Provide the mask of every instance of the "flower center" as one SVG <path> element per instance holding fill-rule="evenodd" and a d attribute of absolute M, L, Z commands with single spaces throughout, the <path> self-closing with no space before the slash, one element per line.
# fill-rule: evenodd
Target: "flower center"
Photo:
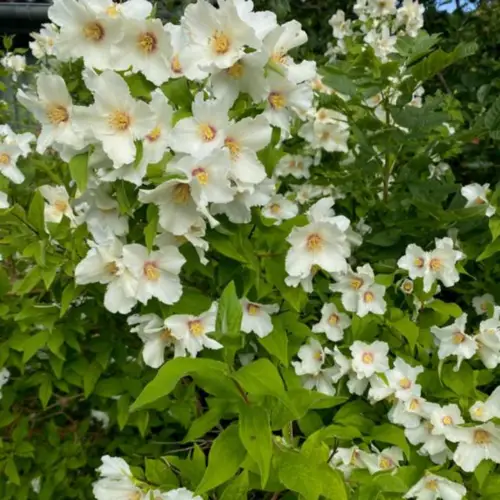
<path fill-rule="evenodd" d="M 152 262 L 146 262 L 143 267 L 143 271 L 145 276 L 147 280 L 152 281 L 157 281 L 160 277 L 160 271 L 157 266 L 156 263 Z"/>
<path fill-rule="evenodd" d="M 223 32 L 219 31 L 215 31 L 212 36 L 211 43 L 212 48 L 214 52 L 218 55 L 222 55 L 226 54 L 229 50 L 231 45 L 229 37 Z"/>
<path fill-rule="evenodd" d="M 354 450 L 351 456 L 351 458 L 349 464 L 355 466 L 356 466 L 358 458 L 359 458 L 359 452 L 358 450 Z"/>
<path fill-rule="evenodd" d="M 106 14 L 110 17 L 114 18 L 118 16 L 119 12 L 118 7 L 116 4 L 113 4 L 106 9 Z"/>
<path fill-rule="evenodd" d="M 394 464 L 393 465 L 393 461 L 390 458 L 386 457 L 381 457 L 379 464 L 380 468 L 386 470 L 392 468 Z"/>
<path fill-rule="evenodd" d="M 208 124 L 204 123 L 199 125 L 199 132 L 203 141 L 205 142 L 209 142 L 213 140 L 215 138 L 217 131 L 214 127 Z"/>
<path fill-rule="evenodd" d="M 420 404 L 418 400 L 416 399 L 412 399 L 409 405 L 409 409 L 412 411 L 413 411 L 417 410 L 420 406 Z"/>
<path fill-rule="evenodd" d="M 323 352 L 321 351 L 315 351 L 313 355 L 313 358 L 318 361 L 323 361 Z"/>
<path fill-rule="evenodd" d="M 440 270 L 442 266 L 442 263 L 440 259 L 436 258 L 432 258 L 429 263 L 429 266 L 432 271 L 436 272 Z"/>
<path fill-rule="evenodd" d="M 479 197 L 477 197 L 474 202 L 477 205 L 481 205 L 486 203 L 485 200 Z"/>
<path fill-rule="evenodd" d="M 332 326 L 338 325 L 340 317 L 335 313 L 332 313 L 329 317 L 328 319 L 328 323 Z"/>
<path fill-rule="evenodd" d="M 108 122 L 110 127 L 114 130 L 120 132 L 126 131 L 131 125 L 131 120 L 129 115 L 123 111 L 117 110 L 112 112 L 109 116 Z"/>
<path fill-rule="evenodd" d="M 491 437 L 490 433 L 484 430 L 480 429 L 479 429 L 474 432 L 474 442 L 477 444 L 487 444 L 491 442 Z"/>
<path fill-rule="evenodd" d="M 280 110 L 286 106 L 286 99 L 284 95 L 280 92 L 271 92 L 268 97 L 268 101 L 272 108 L 276 110 Z"/>
<path fill-rule="evenodd" d="M 453 420 L 451 416 L 444 416 L 442 419 L 442 424 L 446 426 L 451 425 L 453 424 Z"/>
<path fill-rule="evenodd" d="M 370 352 L 364 352 L 361 358 L 363 363 L 366 364 L 372 364 L 374 360 L 374 355 Z"/>
<path fill-rule="evenodd" d="M 200 184 L 205 185 L 207 184 L 209 180 L 209 176 L 207 171 L 203 168 L 201 167 L 197 167 L 199 168 L 195 168 L 192 172 L 193 177 L 197 177 L 196 178 Z"/>
<path fill-rule="evenodd" d="M 429 490 L 434 492 L 438 490 L 438 484 L 437 480 L 433 479 L 432 480 L 428 480 L 425 484 L 425 488 Z"/>
<path fill-rule="evenodd" d="M 115 276 L 118 274 L 119 270 L 119 268 L 115 261 L 111 261 L 105 265 L 105 270 L 110 274 L 114 276 Z"/>
<path fill-rule="evenodd" d="M 226 71 L 228 75 L 235 79 L 237 79 L 241 78 L 244 72 L 244 67 L 242 63 L 238 62 L 234 64 L 229 68 Z"/>
<path fill-rule="evenodd" d="M 174 55 L 171 60 L 171 70 L 176 74 L 181 74 L 183 70 L 182 71 L 182 67 L 180 63 L 178 55 Z"/>
<path fill-rule="evenodd" d="M 66 123 L 69 119 L 69 114 L 66 107 L 59 105 L 50 105 L 46 112 L 47 117 L 51 123 L 56 125 L 62 123 Z"/>
<path fill-rule="evenodd" d="M 104 28 L 98 21 L 93 21 L 86 24 L 83 29 L 83 33 L 85 37 L 89 40 L 96 41 L 100 41 L 104 38 L 105 32 Z"/>
<path fill-rule="evenodd" d="M 408 280 L 406 280 L 403 284 L 403 290 L 407 293 L 411 293 L 413 290 L 413 282 Z"/>
<path fill-rule="evenodd" d="M 281 206 L 277 203 L 273 203 L 270 207 L 270 209 L 271 213 L 276 214 L 276 215 L 280 213 L 281 209 Z"/>
<path fill-rule="evenodd" d="M 203 323 L 199 320 L 193 320 L 188 322 L 188 327 L 191 334 L 196 337 L 203 335 L 204 331 Z"/>
<path fill-rule="evenodd" d="M 363 299 L 365 303 L 372 303 L 375 299 L 375 295 L 370 291 L 366 291 L 363 295 Z"/>
<path fill-rule="evenodd" d="M 350 281 L 350 287 L 354 290 L 358 290 L 363 286 L 364 282 L 361 278 L 352 278 Z"/>
<path fill-rule="evenodd" d="M 399 382 L 399 386 L 403 389 L 407 390 L 408 389 L 412 386 L 412 383 L 410 379 L 406 377 L 403 377 Z"/>
<path fill-rule="evenodd" d="M 414 259 L 414 266 L 418 268 L 422 268 L 424 265 L 424 259 L 422 257 L 418 257 Z"/>
<path fill-rule="evenodd" d="M 169 342 L 173 339 L 171 330 L 169 328 L 165 328 L 161 333 L 160 335 L 160 339 L 165 342 Z"/>
<path fill-rule="evenodd" d="M 473 410 L 474 415 L 480 417 L 484 414 L 484 406 L 479 406 Z"/>
<path fill-rule="evenodd" d="M 306 246 L 308 251 L 313 252 L 321 249 L 323 244 L 323 240 L 321 236 L 317 233 L 311 233 L 307 238 Z"/>
<path fill-rule="evenodd" d="M 158 126 L 154 128 L 146 137 L 149 142 L 154 142 L 159 139 L 159 138 L 161 135 L 161 128 Z"/>
<path fill-rule="evenodd" d="M 452 342 L 457 345 L 460 344 L 464 342 L 466 337 L 465 336 L 462 332 L 457 332 L 452 335 Z"/>
<path fill-rule="evenodd" d="M 225 145 L 228 149 L 230 153 L 231 158 L 233 161 L 237 159 L 238 158 L 241 151 L 241 147 L 239 143 L 233 138 L 229 137 L 227 137 L 224 142 Z"/>
<path fill-rule="evenodd" d="M 250 303 L 247 306 L 247 310 L 248 314 L 254 316 L 260 313 L 260 306 L 256 304 Z"/>
<path fill-rule="evenodd" d="M 275 52 L 272 54 L 270 59 L 274 62 L 280 64 L 286 64 L 287 57 L 285 53 L 284 52 L 278 51 L 279 52 Z"/>
<path fill-rule="evenodd" d="M 176 204 L 183 204 L 187 202 L 189 200 L 190 196 L 190 188 L 188 184 L 184 184 L 178 183 L 173 189 L 173 199 Z"/>
<path fill-rule="evenodd" d="M 54 204 L 55 209 L 60 212 L 62 213 L 65 212 L 68 207 L 68 203 L 66 201 L 62 200 L 57 200 Z"/>
<path fill-rule="evenodd" d="M 150 54 L 157 49 L 158 42 L 157 38 L 155 34 L 151 32 L 144 32 L 139 35 L 137 41 L 138 46 L 141 51 L 146 54 Z"/>
<path fill-rule="evenodd" d="M 10 155 L 9 155 L 6 153 L 0 153 L 0 165 L 4 165 L 4 166 L 9 164 L 11 159 Z"/>

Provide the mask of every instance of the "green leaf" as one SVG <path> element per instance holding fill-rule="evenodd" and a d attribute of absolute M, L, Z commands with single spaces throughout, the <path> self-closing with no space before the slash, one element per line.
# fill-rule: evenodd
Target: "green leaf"
<path fill-rule="evenodd" d="M 149 482 L 159 486 L 165 486 L 170 488 L 168 489 L 174 489 L 178 487 L 179 483 L 177 478 L 170 468 L 163 460 L 157 459 L 151 459 L 145 458 L 145 472 L 146 478 Z"/>
<path fill-rule="evenodd" d="M 397 321 L 390 323 L 403 337 L 407 339 L 411 349 L 413 350 L 415 346 L 419 336 L 419 328 L 408 316 L 404 316 L 403 318 Z"/>
<path fill-rule="evenodd" d="M 283 381 L 277 369 L 268 359 L 262 358 L 239 369 L 232 377 L 250 394 L 257 396 L 273 396 L 277 398 L 290 408 L 294 408 L 285 391 Z"/>
<path fill-rule="evenodd" d="M 219 422 L 226 408 L 226 404 L 218 404 L 193 421 L 186 436 L 183 441 L 184 443 L 194 441 L 197 439 L 202 437 L 214 428 Z"/>
<path fill-rule="evenodd" d="M 485 115 L 484 122 L 486 127 L 491 130 L 500 129 L 500 97 L 497 98 L 488 110 Z"/>
<path fill-rule="evenodd" d="M 318 500 L 321 495 L 328 499 L 337 500 L 347 500 L 347 494 L 343 479 L 338 472 L 333 469 L 326 463 L 319 463 L 300 453 L 289 451 L 283 451 L 279 456 L 278 467 L 280 480 L 287 488 L 300 494 L 307 500 Z"/>
<path fill-rule="evenodd" d="M 16 282 L 13 287 L 12 291 L 18 294 L 23 295 L 30 292 L 41 280 L 41 276 L 39 267 L 33 267 L 26 275 L 22 280 Z"/>
<path fill-rule="evenodd" d="M 263 489 L 268 480 L 271 465 L 272 451 L 273 446 L 272 441 L 272 435 L 268 413 L 264 408 L 256 406 L 241 405 L 240 409 L 239 432 L 240 438 L 247 451 L 250 456 L 257 464 L 259 468 L 261 476 L 261 485 Z"/>
<path fill-rule="evenodd" d="M 32 200 L 29 207 L 28 214 L 28 220 L 40 234 L 45 234 L 44 216 L 45 200 L 37 188 L 34 193 Z"/>
<path fill-rule="evenodd" d="M 85 398 L 88 398 L 92 392 L 102 372 L 102 368 L 98 362 L 94 361 L 88 367 L 85 371 L 83 378 L 84 392 Z"/>
<path fill-rule="evenodd" d="M 492 236 L 492 241 L 496 240 L 500 234 L 500 218 L 496 217 L 492 217 L 489 221 L 489 226 Z"/>
<path fill-rule="evenodd" d="M 219 500 L 247 500 L 248 496 L 249 484 L 248 472 L 244 470 L 234 479 L 230 482 L 224 490 Z"/>
<path fill-rule="evenodd" d="M 152 250 L 153 244 L 158 232 L 159 211 L 156 205 L 152 204 L 148 204 L 147 215 L 148 223 L 145 228 L 144 231 L 145 242 L 149 252 L 153 251 Z"/>
<path fill-rule="evenodd" d="M 49 377 L 46 377 L 42 382 L 39 387 L 38 395 L 44 409 L 45 409 L 51 396 L 53 391 L 52 388 L 52 383 Z"/>
<path fill-rule="evenodd" d="M 193 97 L 189 89 L 187 80 L 183 77 L 184 78 L 172 79 L 166 83 L 161 86 L 161 89 L 168 99 L 173 103 L 179 108 L 190 109 Z"/>
<path fill-rule="evenodd" d="M 243 314 L 242 307 L 238 298 L 234 282 L 232 281 L 225 288 L 220 298 L 216 321 L 216 331 L 224 335 L 234 336 L 235 337 L 240 335 L 241 331 L 240 331 Z"/>
<path fill-rule="evenodd" d="M 500 240 L 498 237 L 497 239 L 488 244 L 481 254 L 477 257 L 476 261 L 482 261 L 490 257 L 500 251 Z"/>
<path fill-rule="evenodd" d="M 26 364 L 36 353 L 40 349 L 45 346 L 49 336 L 48 330 L 44 330 L 28 338 L 24 343 L 22 347 L 23 349 L 23 364 Z"/>
<path fill-rule="evenodd" d="M 83 193 L 86 189 L 88 181 L 88 164 L 89 152 L 74 156 L 69 163 L 69 168 L 71 177 L 75 182 L 79 191 Z"/>
<path fill-rule="evenodd" d="M 451 317 L 456 318 L 460 317 L 463 313 L 461 309 L 457 304 L 453 303 L 446 303 L 442 301 L 437 299 L 426 305 L 426 308 L 429 308 L 446 316 L 447 318 L 451 316 Z"/>
<path fill-rule="evenodd" d="M 8 457 L 5 463 L 5 468 L 4 470 L 5 474 L 10 482 L 14 484 L 19 485 L 21 484 L 20 479 L 14 459 L 12 457 Z"/>
<path fill-rule="evenodd" d="M 143 390 L 131 407 L 129 411 L 136 411 L 141 408 L 154 402 L 170 393 L 175 387 L 180 379 L 193 373 L 198 373 L 202 374 L 209 373 L 218 379 L 227 379 L 227 366 L 223 363 L 209 359 L 197 358 L 176 358 L 169 361 L 162 366 L 155 377 Z"/>
<path fill-rule="evenodd" d="M 271 333 L 263 338 L 258 337 L 257 340 L 269 353 L 277 358 L 283 365 L 288 366 L 288 337 L 286 332 L 277 321 L 273 321 L 274 327 Z"/>
<path fill-rule="evenodd" d="M 370 437 L 374 440 L 395 445 L 402 449 L 409 460 L 410 457 L 410 448 L 405 436 L 404 430 L 394 425 L 390 424 L 384 424 L 372 428 Z"/>
<path fill-rule="evenodd" d="M 240 439 L 238 427 L 236 424 L 232 424 L 221 433 L 213 442 L 208 458 L 208 465 L 204 475 L 196 491 L 196 494 L 202 494 L 222 484 L 235 475 L 246 456 L 246 451 Z"/>
<path fill-rule="evenodd" d="M 354 82 L 348 76 L 344 74 L 338 69 L 333 66 L 325 66 L 320 72 L 323 76 L 323 83 L 337 91 L 342 94 L 350 96 L 354 96 L 357 92 L 357 88 Z"/>

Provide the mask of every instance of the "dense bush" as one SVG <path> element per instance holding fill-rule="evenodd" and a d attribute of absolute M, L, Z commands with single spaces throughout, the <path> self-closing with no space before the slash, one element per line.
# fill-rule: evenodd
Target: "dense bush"
<path fill-rule="evenodd" d="M 328 24 L 333 35 L 315 62 L 296 55 L 308 39 L 297 20 L 279 24 L 271 11 L 255 11 L 248 0 L 224 0 L 217 8 L 202 0 L 187 7 L 178 24 L 161 24 L 147 0 L 114 4 L 109 0 L 56 0 L 50 10 L 51 22 L 34 39 L 30 48 L 39 62 L 31 68 L 6 40 L 2 71 L 16 78 L 26 70 L 34 75 L 33 85 L 18 85 L 17 98 L 36 120 L 36 135 L 4 125 L 0 129 L 0 189 L 1 401 L 0 494 L 2 498 L 161 499 L 423 499 L 498 498 L 500 451 L 498 367 L 500 360 L 499 254 L 500 246 L 499 189 L 487 178 L 478 183 L 457 168 L 478 139 L 499 140 L 500 108 L 494 98 L 475 108 L 458 93 L 435 88 L 435 81 L 446 69 L 478 57 L 474 40 L 439 49 L 440 37 L 423 32 L 423 9 L 417 2 L 357 1 L 351 21 L 343 11 L 333 12 Z"/>

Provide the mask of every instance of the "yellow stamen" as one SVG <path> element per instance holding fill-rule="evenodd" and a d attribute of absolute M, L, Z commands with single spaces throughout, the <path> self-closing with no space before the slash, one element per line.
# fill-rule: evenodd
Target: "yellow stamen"
<path fill-rule="evenodd" d="M 118 16 L 119 12 L 118 8 L 116 4 L 113 4 L 106 9 L 106 14 L 110 17 L 114 18 Z"/>
<path fill-rule="evenodd" d="M 144 32 L 139 35 L 137 41 L 138 46 L 141 51 L 146 54 L 150 54 L 156 50 L 158 43 L 157 37 L 154 33 L 150 32 Z"/>
<path fill-rule="evenodd" d="M 286 97 L 280 92 L 271 92 L 268 97 L 268 101 L 272 108 L 278 110 L 283 109 L 286 105 Z"/>
<path fill-rule="evenodd" d="M 484 430 L 480 429 L 479 429 L 474 432 L 474 442 L 477 444 L 487 444 L 491 442 L 491 437 L 490 433 Z"/>
<path fill-rule="evenodd" d="M 478 406 L 480 407 L 475 408 L 473 412 L 475 416 L 481 417 L 484 413 L 484 406 Z"/>
<path fill-rule="evenodd" d="M 411 380 L 406 377 L 404 377 L 399 381 L 399 385 L 401 388 L 406 390 L 410 388 L 412 384 Z"/>
<path fill-rule="evenodd" d="M 86 24 L 83 29 L 83 35 L 89 40 L 96 41 L 101 41 L 105 35 L 105 31 L 102 25 L 96 21 L 93 21 Z"/>
<path fill-rule="evenodd" d="M 438 491 L 438 484 L 437 480 L 433 479 L 432 480 L 428 480 L 425 485 L 425 488 L 433 492 Z"/>
<path fill-rule="evenodd" d="M 350 287 L 354 290 L 358 290 L 363 286 L 364 282 L 361 278 L 355 277 L 350 280 Z"/>
<path fill-rule="evenodd" d="M 203 323 L 199 320 L 188 321 L 188 327 L 191 334 L 196 337 L 203 335 L 204 331 Z"/>
<path fill-rule="evenodd" d="M 218 55 L 224 55 L 229 51 L 231 43 L 229 37 L 224 33 L 220 31 L 215 31 L 212 36 L 211 42 L 212 50 Z"/>
<path fill-rule="evenodd" d="M 436 258 L 432 258 L 429 263 L 429 266 L 432 271 L 436 272 L 440 270 L 442 266 L 442 263 L 440 259 Z"/>
<path fill-rule="evenodd" d="M 160 277 L 160 271 L 157 266 L 154 262 L 146 262 L 143 267 L 143 270 L 144 274 L 149 281 L 157 281 Z"/>
<path fill-rule="evenodd" d="M 446 426 L 451 425 L 453 424 L 453 420 L 451 416 L 444 416 L 442 419 L 442 424 Z"/>
<path fill-rule="evenodd" d="M 261 309 L 259 305 L 251 303 L 250 302 L 247 306 L 247 310 L 248 314 L 254 316 L 258 314 L 259 314 L 260 310 Z"/>
<path fill-rule="evenodd" d="M 150 142 L 154 142 L 159 139 L 159 138 L 161 135 L 161 128 L 158 126 L 157 125 L 146 137 L 146 139 Z"/>
<path fill-rule="evenodd" d="M 180 74 L 183 72 L 182 67 L 180 63 L 178 55 L 174 55 L 171 60 L 171 70 L 176 74 Z"/>
<path fill-rule="evenodd" d="M 116 131 L 121 132 L 126 131 L 130 127 L 131 123 L 131 119 L 127 112 L 116 110 L 109 114 L 108 122 L 110 127 Z"/>
<path fill-rule="evenodd" d="M 212 141 L 216 136 L 217 130 L 209 124 L 204 123 L 199 125 L 199 132 L 203 140 L 203 141 L 208 142 Z"/>
<path fill-rule="evenodd" d="M 271 55 L 270 59 L 274 62 L 278 64 L 286 64 L 287 56 L 285 53 L 281 52 L 275 52 Z"/>
<path fill-rule="evenodd" d="M 54 204 L 54 208 L 55 206 L 56 210 L 62 213 L 65 212 L 68 207 L 68 203 L 66 201 L 62 200 L 57 200 Z"/>
<path fill-rule="evenodd" d="M 11 159 L 10 155 L 9 155 L 6 153 L 0 153 L 0 165 L 2 165 L 4 166 L 9 164 Z"/>
<path fill-rule="evenodd" d="M 46 112 L 47 117 L 51 123 L 57 125 L 61 123 L 66 123 L 69 119 L 69 114 L 67 109 L 65 106 L 59 105 L 54 104 L 54 105 L 49 106 Z"/>
<path fill-rule="evenodd" d="M 366 364 L 372 364 L 374 360 L 374 356 L 373 354 L 369 352 L 364 352 L 361 358 L 363 363 Z"/>
<path fill-rule="evenodd" d="M 481 205 L 486 203 L 487 202 L 483 199 L 479 197 L 476 198 L 474 203 L 477 205 Z"/>
<path fill-rule="evenodd" d="M 183 204 L 187 202 L 190 198 L 190 188 L 188 184 L 184 184 L 180 183 L 173 188 L 173 199 L 176 204 Z"/>
<path fill-rule="evenodd" d="M 234 64 L 229 68 L 226 71 L 228 75 L 235 79 L 237 79 L 241 78 L 244 72 L 244 65 L 238 62 Z"/>
<path fill-rule="evenodd" d="M 277 203 L 273 203 L 270 207 L 270 209 L 271 213 L 275 214 L 279 214 L 281 210 L 281 206 Z"/>
<path fill-rule="evenodd" d="M 340 319 L 338 315 L 336 313 L 332 313 L 329 317 L 328 319 L 328 323 L 332 326 L 334 326 L 338 324 Z"/>
<path fill-rule="evenodd" d="M 114 261 L 107 263 L 105 266 L 105 270 L 110 274 L 114 276 L 118 274 L 119 270 L 119 268 L 115 261 L 114 263 Z"/>
<path fill-rule="evenodd" d="M 452 342 L 457 345 L 462 343 L 464 342 L 466 338 L 464 334 L 461 332 L 457 332 L 452 335 Z"/>
<path fill-rule="evenodd" d="M 424 259 L 420 257 L 418 257 L 414 259 L 414 266 L 418 268 L 422 268 L 424 265 Z"/>
<path fill-rule="evenodd" d="M 323 352 L 321 351 L 315 351 L 313 355 L 314 359 L 318 361 L 323 361 Z"/>
<path fill-rule="evenodd" d="M 203 168 L 199 167 L 195 169 L 192 172 L 193 177 L 196 177 L 199 183 L 203 185 L 207 184 L 209 180 L 209 176 L 207 171 Z"/>
<path fill-rule="evenodd" d="M 393 461 L 390 458 L 386 457 L 381 457 L 379 463 L 379 465 L 381 469 L 386 470 L 392 468 L 394 465 Z"/>
<path fill-rule="evenodd" d="M 167 328 L 163 330 L 160 335 L 160 339 L 165 342 L 169 342 L 172 341 L 173 338 L 171 330 L 168 328 Z"/>
<path fill-rule="evenodd" d="M 307 237 L 307 241 L 306 246 L 308 251 L 312 252 L 321 249 L 323 245 L 323 240 L 321 236 L 317 233 L 312 233 Z"/>
<path fill-rule="evenodd" d="M 375 296 L 372 292 L 368 291 L 364 293 L 363 298 L 364 302 L 366 303 L 370 303 L 374 301 L 375 300 Z"/>
<path fill-rule="evenodd" d="M 228 149 L 230 153 L 230 155 L 233 161 L 237 159 L 239 157 L 241 150 L 241 146 L 234 138 L 228 137 L 225 140 L 224 144 Z"/>
<path fill-rule="evenodd" d="M 413 411 L 417 410 L 420 406 L 420 404 L 418 400 L 416 399 L 412 399 L 409 405 L 409 409 L 412 411 Z"/>

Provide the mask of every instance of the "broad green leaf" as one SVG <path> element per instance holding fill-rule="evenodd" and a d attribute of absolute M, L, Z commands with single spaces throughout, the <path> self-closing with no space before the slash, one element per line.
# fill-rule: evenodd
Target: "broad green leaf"
<path fill-rule="evenodd" d="M 390 323 L 392 327 L 396 329 L 403 337 L 407 339 L 411 349 L 413 350 L 418 339 L 419 335 L 419 328 L 408 316 L 404 316 L 403 318 L 397 321 Z"/>
<path fill-rule="evenodd" d="M 496 240 L 500 234 L 500 218 L 498 217 L 491 217 L 489 221 L 489 226 L 492 236 L 492 241 Z"/>
<path fill-rule="evenodd" d="M 233 280 L 226 287 L 222 293 L 219 301 L 216 322 L 216 331 L 222 334 L 235 337 L 241 334 L 240 328 L 243 315 L 242 307 L 238 298 Z"/>
<path fill-rule="evenodd" d="M 401 428 L 391 424 L 382 424 L 382 425 L 373 427 L 371 433 L 370 437 L 374 440 L 395 445 L 402 449 L 409 460 L 410 456 L 410 448 L 404 433 L 404 430 Z"/>
<path fill-rule="evenodd" d="M 151 459 L 145 458 L 145 471 L 146 479 L 151 483 L 160 486 L 162 485 L 172 489 L 178 488 L 179 484 L 177 477 L 164 461 L 160 459 Z"/>
<path fill-rule="evenodd" d="M 148 223 L 144 230 L 145 243 L 149 251 L 152 251 L 154 241 L 157 235 L 158 229 L 159 212 L 157 206 L 153 204 L 148 205 L 147 213 Z"/>
<path fill-rule="evenodd" d="M 32 200 L 29 207 L 28 214 L 28 220 L 40 234 L 45 234 L 44 216 L 44 212 L 45 202 L 43 196 L 37 188 L 34 193 Z"/>
<path fill-rule="evenodd" d="M 346 75 L 342 73 L 342 71 L 335 67 L 330 65 L 323 68 L 319 71 L 323 76 L 323 83 L 332 88 L 338 92 L 350 96 L 354 96 L 357 91 L 357 87 L 353 80 Z"/>
<path fill-rule="evenodd" d="M 161 86 L 161 89 L 168 99 L 179 108 L 190 109 L 193 97 L 189 89 L 188 83 L 186 78 L 180 78 L 176 79 L 171 79 L 166 83 Z"/>
<path fill-rule="evenodd" d="M 190 442 L 202 437 L 214 428 L 219 422 L 225 410 L 225 404 L 218 404 L 193 421 L 186 436 L 182 442 Z"/>
<path fill-rule="evenodd" d="M 129 411 L 135 411 L 145 406 L 150 404 L 167 395 L 173 390 L 181 378 L 196 372 L 203 374 L 208 372 L 220 379 L 225 379 L 227 376 L 227 369 L 226 365 L 218 361 L 200 358 L 176 358 L 169 361 L 161 367 L 155 377 L 143 390 L 131 407 Z"/>
<path fill-rule="evenodd" d="M 486 113 L 484 121 L 487 128 L 491 130 L 500 129 L 500 97 L 497 98 L 493 103 Z"/>
<path fill-rule="evenodd" d="M 252 459 L 256 462 L 259 468 L 261 476 L 261 486 L 264 487 L 268 480 L 273 449 L 272 436 L 268 412 L 263 407 L 240 404 L 239 434 L 241 441 Z"/>
<path fill-rule="evenodd" d="M 274 326 L 272 332 L 268 335 L 262 338 L 258 337 L 257 340 L 269 353 L 277 358 L 283 365 L 288 366 L 288 336 L 286 332 L 279 322 L 273 321 Z"/>
<path fill-rule="evenodd" d="M 235 478 L 230 482 L 228 484 L 221 495 L 220 500 L 247 500 L 248 496 L 249 484 L 248 472 L 244 470 Z"/>
<path fill-rule="evenodd" d="M 41 280 L 40 267 L 33 267 L 26 275 L 22 280 L 16 282 L 13 287 L 13 292 L 22 295 L 28 293 L 33 290 Z"/>
<path fill-rule="evenodd" d="M 448 317 L 457 318 L 463 314 L 463 312 L 457 304 L 453 303 L 446 303 L 438 299 L 437 299 L 426 305 L 426 307 L 436 311 Z"/>
<path fill-rule="evenodd" d="M 245 448 L 241 442 L 239 435 L 238 424 L 232 424 L 221 433 L 213 442 L 208 457 L 208 465 L 204 475 L 196 491 L 196 494 L 202 494 L 222 484 L 235 475 L 246 456 L 246 452 Z"/>
<path fill-rule="evenodd" d="M 53 391 L 52 384 L 52 383 L 49 377 L 46 377 L 42 382 L 39 387 L 38 395 L 44 409 L 46 407 L 51 396 Z"/>
<path fill-rule="evenodd" d="M 482 261 L 486 259 L 499 252 L 500 250 L 500 239 L 498 238 L 493 241 L 487 245 L 487 246 L 483 251 L 477 258 L 476 260 L 478 261 Z"/>
<path fill-rule="evenodd" d="M 28 338 L 24 343 L 22 347 L 23 351 L 23 363 L 26 364 L 36 353 L 40 349 L 45 346 L 47 341 L 49 337 L 49 333 L 46 329 Z"/>
<path fill-rule="evenodd" d="M 14 484 L 19 485 L 21 484 L 19 474 L 13 457 L 8 457 L 5 463 L 5 467 L 4 472 L 7 477 L 8 481 L 9 481 Z"/>
<path fill-rule="evenodd" d="M 98 380 L 102 373 L 102 367 L 95 361 L 90 364 L 86 370 L 83 378 L 84 386 L 84 394 L 87 399 L 91 394 Z"/>
<path fill-rule="evenodd" d="M 69 163 L 69 168 L 71 177 L 75 182 L 79 191 L 82 192 L 86 191 L 88 180 L 88 165 L 89 153 L 87 152 L 82 154 L 77 155 L 72 158 Z"/>

